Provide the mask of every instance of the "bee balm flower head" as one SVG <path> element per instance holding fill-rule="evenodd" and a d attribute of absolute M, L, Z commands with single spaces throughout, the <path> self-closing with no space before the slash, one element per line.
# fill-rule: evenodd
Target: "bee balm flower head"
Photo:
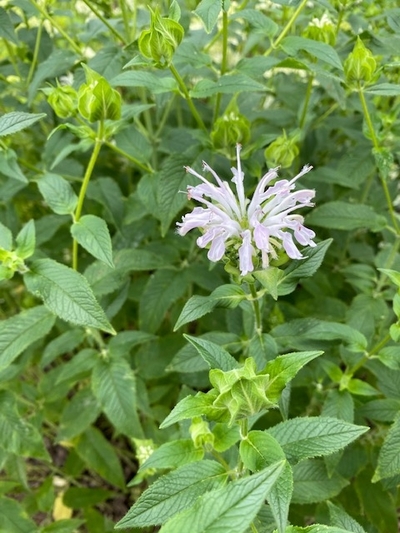
<path fill-rule="evenodd" d="M 314 239 L 315 233 L 303 225 L 304 220 L 302 216 L 294 213 L 297 208 L 314 206 L 311 200 L 315 194 L 314 190 L 307 189 L 295 191 L 297 180 L 313 168 L 308 165 L 304 166 L 300 173 L 290 180 L 281 180 L 269 185 L 278 176 L 277 169 L 271 169 L 262 177 L 250 199 L 246 198 L 244 190 L 244 175 L 241 168 L 240 153 L 241 146 L 237 144 L 237 168 L 232 168 L 235 191 L 227 182 L 222 180 L 208 164 L 203 161 L 203 169 L 211 173 L 216 183 L 209 181 L 190 167 L 186 167 L 187 171 L 198 178 L 201 183 L 195 186 L 188 186 L 188 197 L 201 203 L 203 207 L 196 207 L 182 218 L 182 222 L 177 223 L 178 233 L 182 236 L 194 228 L 199 228 L 203 233 L 197 240 L 198 247 L 204 248 L 209 245 L 208 258 L 212 261 L 217 261 L 223 258 L 227 250 L 235 250 L 242 277 L 253 271 L 259 256 L 263 268 L 268 267 L 270 258 L 277 258 L 277 251 L 283 249 L 291 259 L 299 259 L 303 257 L 297 246 L 296 242 L 303 246 L 315 246 Z"/>

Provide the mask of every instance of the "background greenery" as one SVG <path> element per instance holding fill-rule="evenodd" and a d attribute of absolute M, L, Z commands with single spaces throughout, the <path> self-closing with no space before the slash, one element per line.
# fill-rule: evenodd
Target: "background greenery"
<path fill-rule="evenodd" d="M 203 458 L 204 450 L 193 445 L 186 422 L 158 429 L 177 402 L 189 394 L 210 389 L 208 365 L 182 333 L 222 346 L 242 364 L 247 356 L 254 357 L 259 371 L 280 354 L 301 350 L 325 351 L 297 374 L 282 406 L 255 421 L 254 430 L 270 429 L 284 418 L 325 416 L 371 428 L 351 445 L 323 458 L 308 458 L 296 464 L 289 522 L 300 528 L 318 522 L 340 531 L 394 533 L 398 531 L 400 448 L 399 250 L 398 183 L 400 83 L 400 9 L 395 1 L 190 1 L 169 2 L 4 0 L 0 2 L 0 276 L 0 466 L 0 531 L 29 533 L 110 532 L 148 485 L 162 473 Z M 237 143 L 241 141 L 246 190 L 251 193 L 268 167 L 280 165 L 280 177 L 292 178 L 306 162 L 315 166 L 300 185 L 316 190 L 316 204 L 305 220 L 317 233 L 317 255 L 306 250 L 307 261 L 284 263 L 284 282 L 259 279 L 269 291 L 260 301 L 264 334 L 259 342 L 250 301 L 208 296 L 231 279 L 223 263 L 211 264 L 195 243 L 196 234 L 178 237 L 174 224 L 190 208 L 184 190 L 193 180 L 182 168 L 187 164 L 200 171 L 203 159 L 228 181 Z M 203 296 L 209 313 L 179 317 L 190 296 Z M 277 526 L 265 505 L 251 529 L 271 533 Z M 155 448 L 166 450 L 165 457 L 134 475 Z M 179 442 L 179 454 L 175 464 L 164 445 Z M 225 461 L 238 460 L 228 450 Z M 205 462 L 203 468 L 218 468 Z"/>

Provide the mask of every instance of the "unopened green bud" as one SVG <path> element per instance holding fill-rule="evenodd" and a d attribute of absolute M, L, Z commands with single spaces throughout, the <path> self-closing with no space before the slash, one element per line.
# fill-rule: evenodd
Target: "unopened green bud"
<path fill-rule="evenodd" d="M 250 140 L 250 121 L 245 117 L 239 113 L 232 111 L 230 113 L 226 113 L 216 120 L 211 136 L 214 145 L 216 149 L 229 149 L 238 143 L 245 144 Z"/>
<path fill-rule="evenodd" d="M 86 83 L 79 88 L 78 97 L 78 107 L 80 115 L 90 122 L 107 119 L 114 120 L 118 120 L 121 116 L 121 95 L 114 89 L 110 85 L 104 77 L 83 64 L 86 75 Z"/>
<path fill-rule="evenodd" d="M 371 51 L 366 47 L 361 39 L 357 36 L 357 41 L 352 52 L 348 56 L 344 63 L 344 72 L 348 83 L 371 82 L 375 81 L 376 61 Z"/>
<path fill-rule="evenodd" d="M 204 446 L 212 449 L 213 447 L 215 436 L 211 431 L 207 422 L 200 417 L 194 417 L 191 425 L 189 429 L 190 434 L 194 444 L 195 448 L 203 448 Z"/>
<path fill-rule="evenodd" d="M 269 382 L 269 374 L 256 374 L 256 364 L 253 358 L 247 358 L 243 367 L 225 372 L 219 369 L 214 369 L 210 371 L 210 381 L 218 395 L 214 401 L 213 406 L 220 409 L 225 408 L 229 413 L 229 426 L 237 419 L 248 417 L 275 405 L 266 397 L 266 392 Z"/>
<path fill-rule="evenodd" d="M 157 8 L 154 12 L 150 8 L 151 14 L 151 22 L 150 29 L 143 31 L 139 38 L 138 44 L 141 54 L 147 58 L 152 59 L 157 67 L 162 68 L 166 68 L 171 64 L 174 53 L 182 40 L 184 35 L 183 27 L 176 21 L 170 18 L 161 17 Z"/>
<path fill-rule="evenodd" d="M 336 30 L 335 26 L 328 16 L 325 14 L 319 19 L 314 17 L 307 27 L 303 34 L 307 38 L 323 42 L 332 46 L 334 46 L 336 41 Z"/>
<path fill-rule="evenodd" d="M 299 148 L 297 144 L 298 140 L 298 132 L 289 137 L 284 130 L 283 134 L 270 144 L 265 150 L 264 155 L 267 161 L 268 165 L 273 167 L 278 165 L 284 168 L 290 167 L 292 163 L 299 153 Z"/>
<path fill-rule="evenodd" d="M 76 90 L 72 87 L 68 85 L 63 86 L 59 85 L 50 89 L 46 89 L 44 90 L 48 97 L 48 102 L 53 109 L 57 116 L 61 118 L 67 118 L 75 115 L 77 110 L 78 96 Z"/>

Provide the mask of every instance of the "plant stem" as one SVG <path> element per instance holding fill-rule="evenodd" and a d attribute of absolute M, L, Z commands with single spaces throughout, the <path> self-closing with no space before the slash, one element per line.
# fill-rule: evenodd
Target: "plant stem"
<path fill-rule="evenodd" d="M 371 118 L 361 83 L 359 82 L 358 86 L 358 90 L 363 111 L 364 115 L 368 128 L 370 132 L 372 142 L 375 150 L 379 151 L 380 147 L 379 142 Z M 386 200 L 390 216 L 393 226 L 396 231 L 398 238 L 400 235 L 400 228 L 397 221 L 392 201 L 386 179 L 378 167 L 378 172 Z"/>
<path fill-rule="evenodd" d="M 51 17 L 47 11 L 34 0 L 30 0 L 31 4 L 33 4 L 36 9 L 41 13 L 43 17 L 49 21 L 50 23 L 62 36 L 71 46 L 77 54 L 82 55 L 81 49 L 79 47 L 64 30 L 56 20 Z"/>
<path fill-rule="evenodd" d="M 101 146 L 104 141 L 103 137 L 104 133 L 104 125 L 103 120 L 100 119 L 94 146 L 83 180 L 80 191 L 77 205 L 73 217 L 75 223 L 79 221 L 80 219 L 84 201 L 88 185 L 96 162 L 101 148 Z M 73 270 L 77 270 L 78 266 L 78 242 L 73 238 L 72 265 Z"/>
<path fill-rule="evenodd" d="M 252 302 L 254 313 L 256 325 L 256 333 L 261 339 L 262 335 L 262 323 L 261 312 L 259 302 L 259 297 L 255 288 L 254 284 L 250 283 L 249 282 L 249 287 L 252 297 Z"/>
<path fill-rule="evenodd" d="M 123 156 L 129 160 L 137 166 L 146 172 L 150 173 L 154 172 L 153 168 L 142 163 L 133 156 L 129 154 L 112 143 L 108 141 L 104 141 L 104 144 L 111 149 L 117 153 Z"/>
<path fill-rule="evenodd" d="M 110 30 L 112 34 L 118 38 L 124 45 L 128 45 L 125 39 L 107 20 L 88 0 L 83 0 L 83 1 L 91 11 L 95 14 L 98 19 L 102 21 L 105 26 Z"/>
<path fill-rule="evenodd" d="M 312 86 L 314 79 L 314 75 L 310 73 L 308 80 L 307 88 L 306 91 L 306 95 L 303 108 L 301 117 L 299 123 L 299 128 L 302 129 L 304 125 L 307 114 L 308 107 L 312 92 Z"/>
<path fill-rule="evenodd" d="M 176 69 L 172 63 L 171 63 L 169 67 L 179 86 L 181 90 L 184 95 L 192 114 L 198 125 L 207 135 L 208 131 L 201 117 L 193 103 L 193 102 L 183 80 Z"/>
<path fill-rule="evenodd" d="M 39 25 L 36 38 L 33 56 L 29 71 L 26 82 L 26 85 L 28 88 L 32 79 L 35 68 L 37 63 L 41 40 L 43 27 L 43 18 L 42 18 Z"/>
<path fill-rule="evenodd" d="M 130 17 L 125 0 L 119 0 L 119 3 L 123 19 L 124 27 L 127 43 L 131 42 L 130 41 L 130 26 L 129 21 Z"/>
<path fill-rule="evenodd" d="M 273 50 L 277 48 L 280 43 L 284 38 L 287 34 L 291 28 L 291 27 L 305 6 L 307 2 L 307 0 L 302 0 L 302 1 L 297 8 L 288 22 L 285 27 L 277 38 L 271 45 L 268 50 L 263 55 L 268 56 Z"/>
<path fill-rule="evenodd" d="M 227 61 L 228 39 L 228 16 L 227 11 L 223 10 L 222 29 L 222 53 L 221 70 L 220 72 L 221 76 L 224 75 L 227 69 Z M 216 99 L 213 122 L 218 118 L 221 101 L 222 95 L 221 93 L 217 93 Z"/>
<path fill-rule="evenodd" d="M 15 60 L 15 55 L 12 47 L 7 40 L 8 39 L 3 38 L 2 40 L 4 44 L 7 49 L 8 56 L 17 76 L 21 79 L 21 75 L 18 66 L 17 62 Z"/>

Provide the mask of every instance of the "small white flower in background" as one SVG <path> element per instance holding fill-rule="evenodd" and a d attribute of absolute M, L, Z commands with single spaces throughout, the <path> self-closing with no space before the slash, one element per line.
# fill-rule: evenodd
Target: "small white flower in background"
<path fill-rule="evenodd" d="M 190 167 L 184 168 L 202 182 L 196 186 L 188 186 L 188 197 L 201 203 L 205 207 L 195 207 L 192 212 L 184 216 L 181 223 L 177 223 L 179 234 L 183 236 L 193 228 L 201 228 L 202 234 L 197 240 L 198 247 L 204 248 L 209 245 L 208 258 L 215 262 L 223 258 L 226 251 L 232 249 L 237 250 L 240 271 L 242 276 L 254 270 L 254 261 L 257 255 L 261 255 L 262 268 L 268 267 L 270 258 L 277 259 L 277 251 L 283 249 L 291 259 L 299 259 L 303 257 L 294 240 L 303 246 L 316 246 L 313 240 L 315 233 L 303 225 L 304 220 L 301 215 L 292 214 L 297 208 L 314 206 L 311 200 L 315 194 L 315 190 L 305 189 L 294 192 L 297 180 L 313 168 L 308 165 L 304 166 L 300 173 L 291 180 L 280 180 L 271 186 L 267 185 L 278 176 L 277 169 L 271 169 L 260 180 L 251 199 L 246 198 L 243 185 L 244 175 L 241 169 L 240 152 L 241 146 L 237 144 L 237 168 L 232 167 L 233 177 L 231 181 L 235 184 L 236 194 L 228 183 L 222 180 L 208 164 L 203 161 L 203 169 L 210 172 L 215 180 L 216 184 L 210 182 Z"/>

